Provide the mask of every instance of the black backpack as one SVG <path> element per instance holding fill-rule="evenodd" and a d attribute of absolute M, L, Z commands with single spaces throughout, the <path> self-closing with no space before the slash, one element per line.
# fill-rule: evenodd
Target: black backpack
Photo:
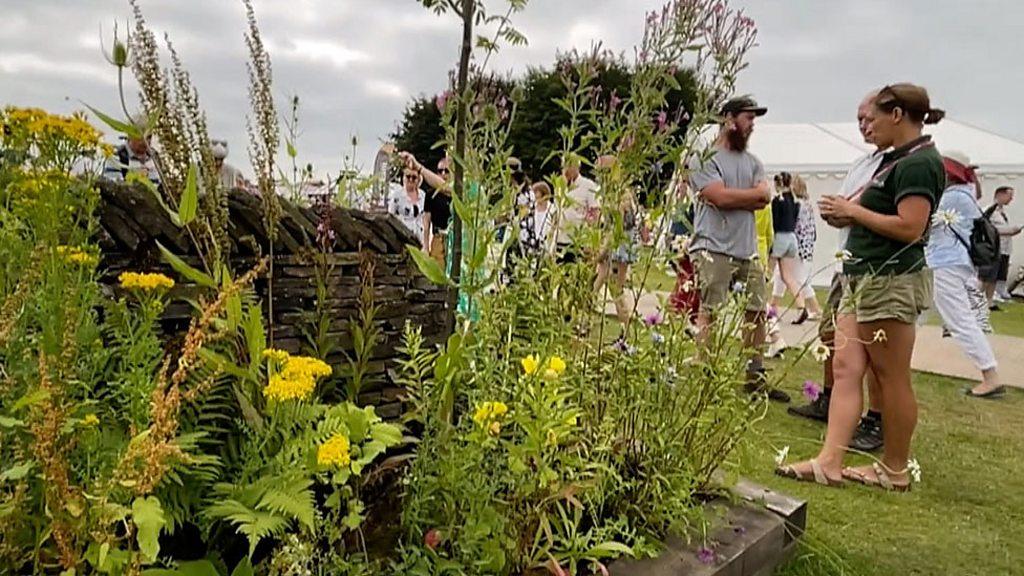
<path fill-rule="evenodd" d="M 963 238 L 951 227 L 950 229 L 954 235 L 967 249 L 972 262 L 977 268 L 989 268 L 999 264 L 1001 252 L 999 232 L 991 221 L 991 216 L 997 206 L 993 206 L 983 212 L 981 216 L 973 220 L 969 243 Z"/>

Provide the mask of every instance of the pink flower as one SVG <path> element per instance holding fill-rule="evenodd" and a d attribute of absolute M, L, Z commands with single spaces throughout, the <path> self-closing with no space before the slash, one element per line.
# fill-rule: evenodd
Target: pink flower
<path fill-rule="evenodd" d="M 651 327 L 659 325 L 663 322 L 663 318 L 661 314 L 657 312 L 654 312 L 649 314 L 644 317 L 644 322 L 646 326 Z"/>
<path fill-rule="evenodd" d="M 697 550 L 697 557 L 699 561 L 703 564 L 707 565 L 711 565 L 715 563 L 717 556 L 715 552 L 711 549 L 705 546 L 702 547 Z"/>
<path fill-rule="evenodd" d="M 808 401 L 813 402 L 818 399 L 822 391 L 818 384 L 812 380 L 806 380 L 803 385 L 803 395 Z"/>
<path fill-rule="evenodd" d="M 451 95 L 451 92 L 446 90 L 436 96 L 435 100 L 435 104 L 439 111 L 443 112 L 447 101 Z"/>

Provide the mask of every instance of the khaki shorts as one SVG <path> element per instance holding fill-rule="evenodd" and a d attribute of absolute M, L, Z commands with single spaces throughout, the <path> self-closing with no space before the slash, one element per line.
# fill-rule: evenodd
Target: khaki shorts
<path fill-rule="evenodd" d="M 932 298 L 932 282 L 930 270 L 924 269 L 916 272 L 906 274 L 874 276 L 870 275 L 844 276 L 842 301 L 839 306 L 839 314 L 855 314 L 859 324 L 887 320 L 892 320 L 907 324 L 914 324 L 921 313 L 929 308 Z"/>
<path fill-rule="evenodd" d="M 700 290 L 701 307 L 715 308 L 728 301 L 730 293 L 737 284 L 747 297 L 746 310 L 753 312 L 765 312 L 767 303 L 766 296 L 767 291 L 765 274 L 761 265 L 757 260 L 745 260 L 703 250 L 692 253 L 691 258 L 694 265 Z"/>
<path fill-rule="evenodd" d="M 833 275 L 829 291 L 827 295 L 821 319 L 819 325 L 819 336 L 822 340 L 826 340 L 828 336 L 835 332 L 835 319 L 839 311 L 841 301 L 843 292 L 844 278 L 842 274 L 837 273 Z"/>

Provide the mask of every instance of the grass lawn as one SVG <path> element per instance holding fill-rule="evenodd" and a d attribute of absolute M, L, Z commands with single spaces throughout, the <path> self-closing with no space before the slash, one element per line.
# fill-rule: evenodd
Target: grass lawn
<path fill-rule="evenodd" d="M 1024 394 L 1014 389 L 1001 401 L 968 400 L 960 392 L 965 383 L 951 378 L 915 373 L 914 380 L 920 407 L 913 452 L 922 467 L 922 480 L 910 494 L 889 494 L 857 485 L 834 489 L 791 481 L 772 475 L 776 450 L 790 445 L 789 462 L 814 456 L 825 431 L 824 425 L 787 415 L 783 405 L 773 404 L 766 419 L 758 424 L 751 447 L 738 457 L 742 474 L 757 482 L 808 501 L 808 529 L 801 548 L 793 560 L 775 573 L 779 576 L 840 575 L 930 575 L 986 576 L 1024 574 L 1024 542 L 1020 530 L 1024 522 L 1024 438 L 1020 431 Z M 807 358 L 794 366 L 785 386 L 799 403 L 802 384 L 806 379 L 820 380 L 820 368 Z M 870 461 L 865 456 L 850 457 L 851 465 Z"/>

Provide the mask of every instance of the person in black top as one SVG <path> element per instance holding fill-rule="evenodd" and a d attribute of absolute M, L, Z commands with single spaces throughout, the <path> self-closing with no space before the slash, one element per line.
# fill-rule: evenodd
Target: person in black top
<path fill-rule="evenodd" d="M 792 175 L 787 172 L 783 172 L 775 177 L 776 194 L 771 203 L 774 238 L 770 254 L 769 279 L 773 276 L 777 265 L 783 282 L 794 296 L 799 315 L 794 324 L 800 324 L 809 319 L 816 319 L 809 316 L 806 310 L 800 271 L 799 246 L 796 229 L 801 207 L 792 190 Z"/>

